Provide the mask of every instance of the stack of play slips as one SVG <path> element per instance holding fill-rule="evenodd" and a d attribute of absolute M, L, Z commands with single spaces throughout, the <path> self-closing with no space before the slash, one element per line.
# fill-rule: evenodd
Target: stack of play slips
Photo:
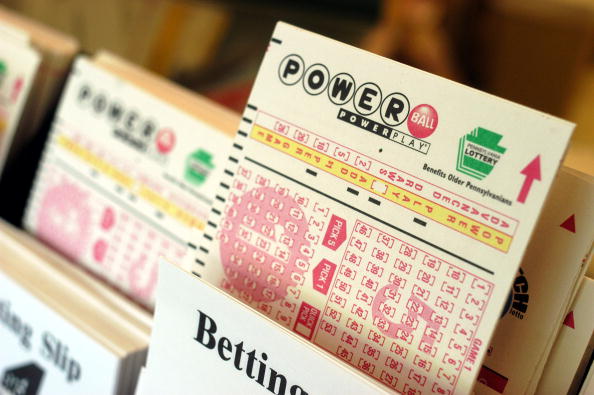
<path fill-rule="evenodd" d="M 0 171 L 8 159 L 16 153 L 32 136 L 38 129 L 42 120 L 55 104 L 72 61 L 78 50 L 78 43 L 72 38 L 45 26 L 16 14 L 0 6 Z"/>
<path fill-rule="evenodd" d="M 190 241 L 196 246 L 194 273 L 245 302 L 267 316 L 396 391 L 408 393 L 468 394 L 474 385 L 552 183 L 555 178 L 574 126 L 570 123 L 279 22 L 274 32 L 242 119 L 202 238 Z M 568 275 L 568 282 L 573 281 L 577 273 Z"/>
<path fill-rule="evenodd" d="M 28 231 L 75 262 L 79 263 L 147 306 L 152 307 L 157 274 L 157 260 L 162 255 L 180 263 L 186 248 L 186 233 L 191 229 L 203 229 L 228 152 L 238 119 L 236 115 L 211 102 L 137 68 L 107 53 L 101 53 L 92 59 L 80 56 L 75 63 L 57 112 L 28 204 L 24 222 Z"/>
<path fill-rule="evenodd" d="M 585 272 L 590 258 L 594 241 L 594 208 L 591 203 L 594 199 L 594 178 L 567 168 L 562 168 L 554 182 L 548 199 L 516 278 L 482 367 L 475 390 L 476 394 L 533 394 L 536 390 L 547 359 Z M 545 385 L 536 393 L 543 393 L 547 387 L 550 394 L 566 393 L 568 387 L 562 392 Z M 565 359 L 561 365 L 567 366 Z M 559 377 L 555 374 L 548 377 Z M 563 331 L 571 331 L 564 327 Z"/>
<path fill-rule="evenodd" d="M 139 370 L 145 359 L 150 331 L 149 327 L 150 317 L 148 313 L 110 288 L 52 252 L 29 236 L 5 223 L 0 224 L 0 393 L 15 394 L 128 394 L 134 390 Z"/>

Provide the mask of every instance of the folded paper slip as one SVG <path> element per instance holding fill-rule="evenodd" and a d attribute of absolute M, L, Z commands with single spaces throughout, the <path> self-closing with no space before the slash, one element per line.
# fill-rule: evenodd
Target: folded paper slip
<path fill-rule="evenodd" d="M 223 174 L 218 200 L 214 202 L 204 236 L 197 241 L 195 273 L 243 300 L 278 322 L 395 390 L 402 392 L 468 393 L 474 386 L 482 361 L 573 129 L 570 123 L 280 22 L 276 27 L 261 66 Z"/>
<path fill-rule="evenodd" d="M 479 375 L 475 394 L 530 394 L 534 393 L 551 348 L 581 281 L 589 260 L 594 239 L 594 208 L 591 203 L 594 199 L 594 179 L 584 174 L 576 174 L 570 170 L 563 168 L 553 183 L 550 194 L 513 284 L 512 288 Z"/>
<path fill-rule="evenodd" d="M 170 393 L 175 395 L 193 391 L 210 394 L 292 394 L 296 395 L 337 393 L 358 395 L 389 393 L 376 382 L 331 356 L 211 285 L 195 279 L 192 275 L 163 260 L 160 267 L 154 325 L 147 364 L 142 374 L 142 390 L 136 393 L 142 395 Z"/>
<path fill-rule="evenodd" d="M 24 224 L 31 233 L 74 261 L 83 265 L 147 306 L 152 306 L 157 273 L 157 260 L 162 255 L 181 261 L 186 249 L 187 233 L 192 229 L 203 229 L 231 142 L 233 120 L 237 121 L 237 116 L 213 103 L 140 70 L 107 53 L 102 53 L 93 60 L 83 57 L 76 61 L 60 104 L 27 207 Z"/>
<path fill-rule="evenodd" d="M 0 105 L 3 134 L 0 145 L 0 163 L 11 159 L 38 130 L 47 114 L 54 108 L 72 61 L 79 48 L 78 42 L 73 38 L 27 18 L 0 6 L 0 33 L 2 37 L 0 49 L 0 90 L 1 100 Z"/>
<path fill-rule="evenodd" d="M 544 370 L 536 392 L 544 395 L 551 394 L 577 394 L 588 372 L 592 359 L 594 348 L 594 311 L 591 304 L 594 299 L 594 280 L 585 277 L 577 294 L 575 301 L 567 313 Z"/>
<path fill-rule="evenodd" d="M 0 236 L 0 348 L 0 392 L 19 393 L 25 388 L 38 394 L 79 394 L 83 393 L 126 394 L 134 390 L 138 372 L 145 359 L 149 336 L 148 313 L 86 273 L 48 251 L 42 251 L 45 247 L 21 232 L 2 222 Z"/>

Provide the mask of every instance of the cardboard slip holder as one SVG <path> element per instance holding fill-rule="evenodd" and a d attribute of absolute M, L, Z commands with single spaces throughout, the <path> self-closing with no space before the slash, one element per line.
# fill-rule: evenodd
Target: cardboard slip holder
<path fill-rule="evenodd" d="M 152 308 L 157 272 L 157 261 L 162 254 L 179 262 L 185 253 L 188 232 L 192 229 L 204 229 L 206 218 L 231 141 L 237 118 L 235 114 L 174 84 L 140 69 L 106 52 L 101 52 L 92 58 L 80 57 L 75 63 L 60 103 L 27 206 L 24 223 L 28 231 L 76 263 L 81 264 L 147 307 Z"/>
<path fill-rule="evenodd" d="M 154 322 L 149 353 L 137 394 L 142 395 L 170 393 L 175 394 L 188 393 L 189 388 L 201 393 L 218 394 L 246 393 L 253 394 L 291 394 L 295 395 L 340 393 L 345 394 L 379 394 L 390 393 L 376 382 L 323 351 L 222 291 L 196 278 L 175 265 L 163 260 L 160 267 Z"/>
<path fill-rule="evenodd" d="M 134 391 L 139 369 L 145 360 L 150 330 L 150 317 L 148 313 L 112 289 L 62 258 L 26 234 L 4 223 L 0 223 L 0 345 L 0 390 L 10 394 L 25 393 L 50 394 L 128 394 Z"/>

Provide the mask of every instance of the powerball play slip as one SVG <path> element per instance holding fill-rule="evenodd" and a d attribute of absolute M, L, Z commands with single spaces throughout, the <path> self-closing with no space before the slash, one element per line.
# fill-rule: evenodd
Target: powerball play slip
<path fill-rule="evenodd" d="M 25 215 L 25 227 L 34 235 L 69 258 L 109 281 L 134 299 L 149 307 L 153 305 L 159 257 L 164 256 L 180 262 L 186 250 L 186 233 L 190 228 L 203 228 L 217 184 L 217 171 L 221 172 L 227 156 L 226 147 L 232 143 L 228 136 L 129 82 L 103 69 L 81 56 L 75 63 L 56 115 Z"/>
<path fill-rule="evenodd" d="M 274 31 L 242 119 L 203 236 L 191 241 L 196 249 L 194 273 L 219 286 L 286 327 L 395 390 L 408 394 L 449 394 L 470 392 L 530 237 L 573 130 L 573 124 L 280 22 Z"/>

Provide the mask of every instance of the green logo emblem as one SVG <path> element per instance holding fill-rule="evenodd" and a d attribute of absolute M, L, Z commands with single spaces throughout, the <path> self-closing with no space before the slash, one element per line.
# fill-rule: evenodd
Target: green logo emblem
<path fill-rule="evenodd" d="M 6 63 L 2 60 L 0 60 L 0 85 L 1 87 L 7 74 L 8 69 Z"/>
<path fill-rule="evenodd" d="M 210 173 L 214 169 L 214 165 L 212 162 L 212 154 L 206 151 L 199 149 L 188 156 L 186 162 L 185 179 L 189 182 L 196 185 L 200 185 L 204 183 Z"/>
<path fill-rule="evenodd" d="M 457 170 L 465 174 L 480 180 L 484 179 L 492 170 L 505 152 L 506 148 L 498 145 L 503 136 L 483 128 L 477 127 L 466 135 L 460 138 L 457 162 Z"/>

